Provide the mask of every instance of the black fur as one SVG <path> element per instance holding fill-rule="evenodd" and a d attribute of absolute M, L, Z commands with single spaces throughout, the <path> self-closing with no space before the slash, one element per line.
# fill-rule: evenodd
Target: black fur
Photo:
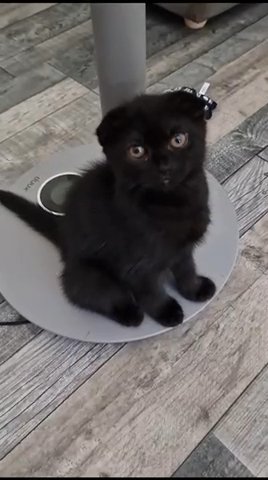
<path fill-rule="evenodd" d="M 30 225 L 39 233 L 55 244 L 58 244 L 58 236 L 57 232 L 58 226 L 55 217 L 42 209 L 38 206 L 27 200 L 12 193 L 12 192 L 0 190 L 0 202 L 6 207 L 11 210 L 15 213 L 23 220 Z"/>
<path fill-rule="evenodd" d="M 0 201 L 35 229 L 57 245 L 61 252 L 64 265 L 62 275 L 62 287 L 68 299 L 80 307 L 102 313 L 125 325 L 140 325 L 145 311 L 164 326 L 173 326 L 183 321 L 183 312 L 177 301 L 167 295 L 163 287 L 163 273 L 173 271 L 174 281 L 180 293 L 190 300 L 201 301 L 209 299 L 216 291 L 212 280 L 197 275 L 192 255 L 195 247 L 202 239 L 209 223 L 208 190 L 204 170 L 206 123 L 204 119 L 202 102 L 186 93 L 173 92 L 162 95 L 143 95 L 107 114 L 97 129 L 97 136 L 106 156 L 106 161 L 91 168 L 79 179 L 69 193 L 65 205 L 66 216 L 57 218 L 9 192 L 0 191 Z M 183 148 L 170 148 L 170 140 L 177 132 L 188 135 L 188 144 Z M 131 145 L 141 145 L 147 150 L 144 159 L 132 159 L 128 150 Z"/>

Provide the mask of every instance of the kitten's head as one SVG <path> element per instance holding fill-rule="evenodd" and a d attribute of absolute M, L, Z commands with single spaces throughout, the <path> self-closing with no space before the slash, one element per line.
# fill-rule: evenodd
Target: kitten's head
<path fill-rule="evenodd" d="M 117 178 L 127 184 L 129 188 L 137 187 L 162 191 L 173 191 L 192 173 L 201 169 L 204 161 L 205 149 L 206 122 L 204 118 L 203 105 L 201 100 L 185 92 L 171 92 L 160 95 L 143 95 L 111 111 L 106 115 L 97 129 L 97 136 L 105 154 L 112 167 Z"/>

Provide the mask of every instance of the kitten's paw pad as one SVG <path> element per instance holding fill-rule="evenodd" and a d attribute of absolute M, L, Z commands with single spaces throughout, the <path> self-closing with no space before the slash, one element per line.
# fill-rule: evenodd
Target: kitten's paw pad
<path fill-rule="evenodd" d="M 114 308 L 113 313 L 113 318 L 119 323 L 125 326 L 135 326 L 135 327 L 139 326 L 142 322 L 144 315 L 142 311 L 139 307 L 138 305 L 130 303 L 124 303 L 126 304 L 119 305 Z"/>
<path fill-rule="evenodd" d="M 160 311 L 155 318 L 161 325 L 168 327 L 173 327 L 183 322 L 183 318 L 184 316 L 183 311 L 181 307 L 174 298 L 170 298 L 161 309 Z"/>
<path fill-rule="evenodd" d="M 199 285 L 195 293 L 194 300 L 199 302 L 203 302 L 208 300 L 212 298 L 216 291 L 216 287 L 213 281 L 206 277 L 199 276 Z"/>

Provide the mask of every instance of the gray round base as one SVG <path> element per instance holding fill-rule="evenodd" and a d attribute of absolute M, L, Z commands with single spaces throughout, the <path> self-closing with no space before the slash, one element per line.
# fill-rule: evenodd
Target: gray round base
<path fill-rule="evenodd" d="M 124 327 L 100 315 L 82 310 L 71 305 L 64 296 L 61 290 L 59 278 L 62 266 L 58 252 L 54 246 L 32 230 L 12 213 L 2 206 L 0 210 L 0 291 L 10 304 L 22 315 L 33 323 L 56 334 L 83 341 L 103 343 L 112 342 L 127 342 L 146 338 L 168 331 L 149 317 L 145 317 L 143 323 L 137 328 Z M 231 272 L 235 262 L 238 244 L 238 232 L 235 212 L 224 190 L 212 176 L 208 174 L 212 220 L 205 242 L 196 251 L 196 260 L 199 273 L 213 279 L 217 287 L 217 293 L 221 290 Z M 99 147 L 93 144 L 73 148 L 54 155 L 48 160 L 36 166 L 21 177 L 12 187 L 12 191 L 36 202 L 39 188 L 48 178 L 63 172 L 78 172 L 93 160 L 102 157 Z M 185 300 L 167 286 L 171 294 L 179 300 L 185 313 L 185 322 L 202 310 L 208 303 L 195 303 Z"/>

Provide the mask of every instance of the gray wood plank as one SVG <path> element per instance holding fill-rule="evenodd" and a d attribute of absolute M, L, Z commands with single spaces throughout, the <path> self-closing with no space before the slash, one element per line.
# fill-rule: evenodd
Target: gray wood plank
<path fill-rule="evenodd" d="M 65 31 L 89 19 L 90 17 L 90 4 L 84 3 L 64 3 L 57 4 L 46 10 L 8 26 L 0 31 L 0 59 L 2 60 L 16 54 L 20 51 L 25 50 Z"/>
<path fill-rule="evenodd" d="M 268 211 L 268 163 L 256 156 L 225 182 L 224 187 L 227 192 L 230 199 L 235 205 L 239 226 L 240 234 L 244 233 L 259 219 Z"/>
<path fill-rule="evenodd" d="M 76 28 L 78 35 L 74 36 L 72 31 L 69 36 L 65 35 L 65 46 L 62 37 L 60 46 L 56 38 L 54 39 L 55 49 L 49 48 L 49 63 L 69 76 L 89 88 L 94 90 L 97 89 L 98 83 L 97 75 L 94 60 L 94 42 L 92 28 L 92 22 L 87 22 L 87 26 L 82 24 L 80 29 Z M 148 57 L 163 49 L 167 46 L 189 35 L 189 31 L 183 26 L 181 19 L 181 29 L 178 23 L 178 18 L 166 11 L 148 4 L 146 6 L 146 53 Z M 38 49 L 45 57 L 48 45 L 41 44 Z"/>
<path fill-rule="evenodd" d="M 28 344 L 23 347 L 0 367 L 1 385 L 0 443 L 0 459 L 5 455 L 38 424 L 40 423 L 81 385 L 92 376 L 94 372 L 120 349 L 120 345 L 111 345 L 105 346 L 73 341 L 56 336 L 43 331 Z"/>
<path fill-rule="evenodd" d="M 13 76 L 2 68 L 0 66 L 0 86 L 5 82 L 10 81 L 13 77 Z"/>
<path fill-rule="evenodd" d="M 264 273 L 268 271 L 268 216 L 266 215 L 252 227 L 243 238 L 243 246 L 242 253 L 244 259 L 254 264 L 258 269 Z"/>
<path fill-rule="evenodd" d="M 262 150 L 259 154 L 260 157 L 265 160 L 268 161 L 268 146 Z M 268 144 L 268 141 L 267 142 Z"/>
<path fill-rule="evenodd" d="M 216 71 L 226 64 L 231 62 L 253 48 L 267 39 L 268 19 L 268 15 L 251 25 L 250 25 L 202 55 L 198 58 L 198 62 Z"/>
<path fill-rule="evenodd" d="M 213 74 L 209 79 L 212 84 L 211 95 L 218 100 L 219 106 L 214 115 L 213 122 L 209 122 L 208 127 L 208 143 L 214 143 L 225 134 L 237 127 L 241 122 L 265 105 L 268 94 L 267 61 L 268 39 L 234 61 L 220 69 L 217 73 Z"/>
<path fill-rule="evenodd" d="M 41 92 L 0 114 L 0 143 L 12 136 L 50 114 L 87 93 L 87 89 L 85 87 L 71 79 L 66 78 L 55 85 Z"/>
<path fill-rule="evenodd" d="M 92 117 L 87 115 L 87 106 L 83 98 L 81 98 L 66 107 L 60 111 L 43 120 L 42 122 L 50 122 L 52 118 L 52 123 L 50 123 L 50 130 L 54 134 L 50 137 L 54 138 L 56 126 L 61 126 L 63 122 L 64 127 L 65 139 L 69 136 L 69 132 L 76 126 L 77 131 L 81 133 L 81 127 L 84 123 L 86 131 L 90 131 L 89 125 L 85 123 L 87 118 Z M 226 296 L 230 295 L 229 299 L 233 299 L 249 286 L 248 282 L 252 282 L 257 278 L 258 274 L 255 270 L 250 268 L 250 275 L 248 274 L 243 276 L 244 282 L 241 279 L 241 267 L 236 273 L 239 279 L 239 284 L 236 280 L 234 283 L 229 289 L 227 294 L 227 287 L 226 287 L 224 300 L 226 301 Z M 18 139 L 17 147 L 17 156 L 23 161 L 23 157 L 21 153 L 23 144 L 22 139 Z M 29 150 L 34 157 L 36 156 L 36 150 L 29 148 L 29 145 L 25 145 L 25 157 L 29 156 Z M 48 147 L 44 142 L 40 142 L 40 137 L 36 142 L 36 144 L 40 149 L 40 143 L 44 146 L 46 152 Z M 30 137 L 29 132 L 25 131 L 19 135 L 24 135 L 26 139 Z M 246 270 L 248 272 L 251 259 L 247 259 Z M 39 420 L 38 414 L 33 423 L 34 425 L 38 424 Z M 82 109 L 81 110 L 82 105 L 85 105 L 84 115 L 81 115 Z M 27 434 L 29 426 L 26 425 L 23 431 Z M 2 145 L 9 142 L 10 147 L 10 142 L 14 141 L 14 138 L 2 144 Z M 217 308 L 222 310 L 222 304 L 218 304 Z M 80 117 L 81 124 L 75 124 Z M 68 119 L 69 124 L 66 126 L 66 119 Z M 36 126 L 30 127 L 36 129 L 38 125 Z M 69 113 L 65 110 L 69 108 Z M 92 97 L 93 94 L 87 94 Z M 14 435 L 17 437 L 17 431 Z M 76 103 L 76 108 L 73 107 Z M 216 308 L 216 303 L 213 307 Z M 37 404 L 37 410 L 39 408 Z M 239 286 L 237 291 L 238 284 Z M 214 313 L 213 318 L 214 320 Z"/>
<path fill-rule="evenodd" d="M 248 254 L 247 257 L 242 257 L 242 262 L 235 271 L 233 281 L 225 288 L 224 295 L 213 304 L 213 314 L 208 316 L 213 322 L 216 315 L 221 315 L 222 311 L 228 302 L 232 302 L 246 290 L 251 285 L 259 278 L 260 274 L 252 265 L 254 265 L 255 258 L 254 254 L 251 258 Z M 41 422 L 43 418 L 41 411 L 44 407 L 46 412 L 50 412 L 53 410 L 53 406 L 58 405 L 58 398 L 64 399 L 62 391 L 54 390 L 53 386 L 49 392 L 49 396 L 52 395 L 56 402 L 50 408 L 50 404 L 45 407 L 43 403 L 36 399 L 33 406 L 31 408 L 28 416 L 26 416 L 26 420 L 22 420 L 22 413 L 18 413 L 18 423 L 8 431 L 7 436 L 3 441 L 7 448 L 11 448 L 16 444 L 16 439 L 22 438 L 26 435 Z M 65 117 L 70 118 L 70 125 L 75 122 L 76 116 L 66 115 L 66 112 L 62 112 L 62 116 L 60 120 Z M 195 325 L 195 334 L 191 331 L 190 337 L 186 335 L 186 340 L 191 342 L 194 335 L 197 336 L 197 332 L 201 333 Z M 39 382 L 39 388 L 44 388 L 43 383 L 47 383 L 47 377 L 44 379 L 40 373 Z M 27 352 L 27 357 L 32 355 L 32 345 L 31 343 L 26 346 L 25 356 Z M 47 344 L 48 352 L 45 354 L 47 362 L 49 358 L 50 343 Z M 254 236 L 251 242 L 247 242 L 247 249 L 249 244 L 251 244 L 251 250 L 253 250 L 254 241 Z M 201 324 L 199 328 L 202 331 L 204 327 L 204 323 L 200 320 Z M 79 365 L 77 365 L 76 375 L 79 375 Z M 17 430 L 19 425 L 23 425 L 20 432 Z M 31 379 L 32 376 L 32 369 L 28 372 Z M 28 399 L 24 398 L 23 406 Z M 54 119 L 54 128 L 56 124 L 55 117 Z M 106 355 L 106 350 L 103 350 L 103 354 Z M 30 396 L 32 391 L 30 387 L 29 394 Z M 45 397 L 45 402 L 48 402 L 48 398 Z M 77 110 L 79 112 L 81 111 L 79 106 Z M 58 112 L 52 116 L 58 115 L 60 113 Z M 13 407 L 17 410 L 17 405 Z M 186 326 L 187 330 L 190 327 Z M 47 121 L 49 117 L 48 118 L 43 121 Z M 18 150 L 18 156 L 20 151 Z M 79 125 L 77 127 L 79 130 Z"/>
<path fill-rule="evenodd" d="M 22 3 L 0 3 L 0 29 L 31 16 L 41 11 L 49 8 L 56 3 L 26 3 L 20 2 Z"/>
<path fill-rule="evenodd" d="M 171 87 L 184 84 L 197 88 L 201 85 L 204 80 L 210 81 L 213 89 L 212 96 L 218 99 L 223 97 L 223 92 L 233 90 L 235 85 L 239 85 L 246 84 L 252 76 L 256 70 L 266 66 L 267 42 L 268 16 L 243 30 L 244 36 L 249 29 L 249 41 L 244 38 L 240 39 L 239 34 L 233 36 L 222 43 L 211 49 L 206 53 L 200 56 L 194 61 L 177 70 L 173 73 L 162 79 L 161 82 Z M 255 35 L 251 40 L 250 33 L 253 26 L 257 30 L 257 25 L 260 30 L 260 36 Z M 223 66 L 228 65 L 225 69 L 218 69 Z"/>
<path fill-rule="evenodd" d="M 3 456 L 13 448 L 34 429 L 86 379 L 86 375 L 90 376 L 93 370 L 105 363 L 110 354 L 114 355 L 121 346 L 105 346 L 98 355 L 97 363 L 85 370 L 85 365 L 91 364 L 89 358 L 92 354 L 92 350 L 87 350 L 86 344 L 64 340 L 43 332 L 40 336 L 29 343 L 6 363 L 2 367 L 0 374 L 1 378 L 6 379 L 4 387 L 0 389 L 1 410 L 4 416 L 5 427 L 3 431 L 0 443 Z M 189 322 L 170 334 L 170 342 L 174 334 L 176 335 L 177 353 L 186 351 L 194 340 L 202 336 L 207 328 L 232 304 L 260 278 L 263 272 L 259 270 L 255 260 L 255 255 L 243 255 L 243 244 L 250 232 L 243 238 L 241 257 L 224 291 L 206 311 L 193 323 Z M 262 218 L 258 233 L 258 241 L 265 241 L 266 229 Z M 253 253 L 256 241 L 254 233 L 246 243 L 246 249 L 250 246 Z M 8 374 L 9 369 L 15 370 L 16 376 Z M 70 374 L 69 362 L 74 361 Z M 4 413 L 6 402 L 8 402 L 8 410 Z M 19 390 L 23 387 L 23 397 Z M 156 354 L 157 358 L 161 358 L 161 354 Z M 48 365 L 44 369 L 42 365 Z M 57 355 L 54 353 L 57 348 Z"/>
<path fill-rule="evenodd" d="M 268 367 L 266 367 L 239 399 L 230 410 L 217 427 L 215 433 L 218 438 L 251 470 L 256 477 L 267 478 L 268 474 L 268 427 L 267 422 L 268 400 Z M 266 340 L 267 342 L 268 336 L 266 331 Z"/>
<path fill-rule="evenodd" d="M 94 53 L 94 43 L 91 22 L 86 22 L 87 24 L 76 27 L 46 42 L 41 43 L 37 48 L 29 49 L 25 52 L 20 54 L 9 60 L 2 62 L 2 66 L 6 66 L 7 70 L 17 74 L 35 64 L 39 64 L 41 60 L 49 60 L 49 63 L 88 87 L 93 88 L 97 87 L 97 78 L 95 66 L 93 59 Z M 147 6 L 146 28 L 147 38 L 147 55 L 150 55 L 169 44 L 188 34 L 187 29 L 182 28 L 178 28 L 178 18 L 169 13 L 152 6 Z"/>
<path fill-rule="evenodd" d="M 98 86 L 98 82 L 97 73 L 94 60 L 94 43 L 92 27 L 92 22 L 90 21 L 82 25 L 79 31 L 79 35 L 70 42 L 70 37 L 66 38 L 69 48 L 66 48 L 66 43 L 62 49 L 59 44 L 54 51 L 53 55 L 51 55 L 51 50 L 47 52 L 50 56 L 48 62 L 63 72 L 68 76 L 74 79 L 89 88 L 94 89 Z M 47 45 L 40 45 L 40 50 L 42 55 L 46 55 L 46 51 Z"/>
<path fill-rule="evenodd" d="M 4 148 L 5 159 L 9 162 L 13 157 L 14 163 L 9 165 L 12 176 L 15 171 L 16 161 L 18 167 L 16 175 L 20 172 L 19 168 L 26 169 L 38 159 L 41 154 L 44 155 L 52 151 L 62 148 L 63 145 L 72 144 L 77 144 L 81 141 L 85 141 L 92 136 L 93 129 L 91 130 L 94 121 L 90 123 L 87 106 L 83 109 L 83 96 L 65 107 L 43 119 L 35 125 L 28 127 L 22 132 L 9 139 L 1 144 Z M 66 398 L 64 388 L 58 379 L 55 380 L 56 387 L 50 385 L 47 395 L 44 391 L 44 385 L 47 380 L 44 376 L 39 376 L 37 390 L 41 390 L 41 401 L 34 402 L 34 406 L 30 405 L 32 397 L 32 384 L 30 378 L 30 383 L 26 386 L 27 392 L 25 398 L 27 405 L 26 419 L 24 423 L 24 415 L 21 404 L 11 404 L 11 414 L 18 412 L 19 418 L 19 423 L 14 422 L 7 426 L 7 438 L 2 442 L 7 442 L 8 447 L 13 448 L 17 443 L 17 438 L 23 439 L 26 435 L 39 425 L 43 419 L 42 410 L 43 406 L 48 416 L 52 410 L 59 405 L 58 398 L 62 403 Z M 229 301 L 245 291 L 259 275 L 259 271 L 253 268 L 248 272 L 248 265 L 254 265 L 254 256 L 256 252 L 252 249 L 250 243 L 249 253 L 247 258 L 243 257 L 243 273 L 244 275 L 241 281 L 241 267 L 235 272 L 236 278 L 236 282 L 230 287 L 230 291 L 227 297 Z M 72 366 L 71 382 L 74 382 L 79 387 L 80 383 L 75 380 L 79 377 L 85 379 L 81 371 L 83 367 L 83 363 L 78 354 L 77 370 L 75 365 Z M 199 330 L 196 325 L 196 330 L 189 332 L 187 328 L 188 347 L 195 337 L 196 339 L 200 329 L 204 331 L 199 322 Z M 215 309 L 222 307 L 226 301 L 226 296 L 220 302 L 213 305 Z M 203 65 L 199 71 L 197 61 L 196 72 L 203 70 L 207 74 L 210 69 Z M 215 315 L 209 314 L 211 325 L 215 319 Z M 73 391 L 71 385 L 66 390 L 69 396 Z M 67 365 L 66 370 L 67 373 L 63 373 L 64 378 L 68 377 L 69 371 Z M 49 43 L 53 40 L 48 40 L 46 48 L 49 56 Z M 83 24 L 83 35 L 79 38 L 81 39 L 86 32 L 85 24 Z M 77 65 L 78 66 L 83 63 L 82 55 Z M 68 54 L 66 60 L 66 69 L 69 65 Z M 262 265 L 261 260 L 258 264 L 258 269 L 261 269 Z M 62 35 L 53 38 L 56 47 L 56 40 Z M 66 353 L 64 347 L 62 350 L 62 356 Z M 102 366 L 102 359 L 99 359 L 99 366 Z M 259 195 L 258 183 L 255 188 Z M 255 195 L 250 201 L 252 206 Z M 34 408 L 33 416 L 29 411 Z M 33 159 L 36 153 L 38 154 L 37 159 Z M 250 195 L 246 189 L 245 196 Z M 252 219 L 250 217 L 248 225 L 251 224 Z M 49 404 L 51 398 L 53 398 L 52 405 Z M 87 73 L 92 80 L 91 72 Z M 72 30 L 78 31 L 79 26 Z M 244 222 L 243 214 L 240 221 Z M 74 42 L 75 40 L 75 35 L 72 31 Z M 82 46 L 81 51 L 87 50 Z M 27 348 L 22 355 L 26 355 Z M 72 66 L 69 73 L 72 73 L 72 68 L 75 70 Z M 225 290 L 225 296 L 228 288 L 227 286 Z M 91 129 L 86 129 L 89 124 Z M 192 66 L 190 68 L 194 69 L 196 65 Z M 40 47 L 36 46 L 33 51 Z M 64 51 L 64 44 L 61 49 Z M 105 349 L 102 354 L 105 356 Z M 80 53 L 78 49 L 75 53 Z M 24 140 L 21 144 L 19 140 Z M 243 286 L 243 291 L 239 288 Z M 259 173 L 257 175 L 260 181 Z M 21 425 L 21 431 L 18 430 Z M 26 138 L 28 133 L 29 139 Z M 69 363 L 66 361 L 65 366 Z M 88 25 L 92 22 L 87 22 Z M 78 119 L 81 115 L 81 120 Z"/>
<path fill-rule="evenodd" d="M 265 215 L 249 230 L 240 238 L 239 258 L 234 268 L 230 278 L 227 282 L 222 293 L 214 299 L 213 303 L 200 315 L 194 325 L 195 336 L 201 332 L 202 333 L 204 328 L 208 328 L 213 322 L 214 317 L 223 312 L 228 305 L 233 305 L 239 297 L 245 293 L 263 273 L 267 273 L 268 268 L 267 253 L 267 228 L 268 216 Z"/>
<path fill-rule="evenodd" d="M 4 82 L 2 81 L 0 85 L 0 113 L 1 113 L 32 96 L 54 85 L 64 79 L 65 75 L 49 65 L 44 64 L 40 67 L 32 70 L 18 77 L 12 78 Z"/>
<path fill-rule="evenodd" d="M 48 156 L 65 148 L 96 141 L 95 130 L 101 118 L 99 99 L 93 92 L 89 92 L 68 104 L 40 121 L 1 143 L 0 161 L 1 181 L 7 184 L 13 181 L 34 165 L 41 161 L 45 161 Z"/>
<path fill-rule="evenodd" d="M 3 301 L 3 297 L 1 297 L 0 302 L 0 366 L 10 358 L 21 348 L 25 345 L 37 335 L 42 330 L 33 324 L 5 326 L 1 325 L 1 322 L 12 322 L 20 319 L 19 314 L 9 305 Z M 1 382 L 2 384 L 3 377 L 1 377 Z"/>
<path fill-rule="evenodd" d="M 214 145 L 208 149 L 208 155 L 207 168 L 223 183 L 226 179 L 254 156 L 263 150 L 263 149 L 268 143 L 268 105 L 265 105 L 255 113 L 244 121 L 234 130 L 222 138 Z"/>
<path fill-rule="evenodd" d="M 260 371 L 268 360 L 267 342 L 268 320 L 267 314 L 268 299 L 262 295 L 268 286 L 268 276 L 263 274 L 246 293 L 238 298 L 234 306 L 226 309 L 198 339 L 189 341 L 185 350 L 185 336 L 180 344 L 180 329 L 176 329 L 163 337 L 126 346 L 100 369 L 47 418 L 0 463 L 0 475 L 63 476 L 170 476 L 228 409 Z"/>
<path fill-rule="evenodd" d="M 21 4 L 17 3 L 11 3 L 11 4 L 7 2 L 2 2 L 0 5 L 0 14 L 3 15 L 8 12 L 14 8 L 18 7 Z"/>
<path fill-rule="evenodd" d="M 253 476 L 251 472 L 212 434 L 209 434 L 190 455 L 184 463 L 173 475 L 173 477 L 180 478 L 201 478 L 205 477 L 214 478 L 248 478 Z"/>
<path fill-rule="evenodd" d="M 146 3 L 146 35 L 147 53 L 147 57 L 154 55 L 168 46 L 188 36 L 190 32 L 184 25 L 182 18 L 175 15 L 164 9 L 152 4 Z"/>
<path fill-rule="evenodd" d="M 27 72 L 33 68 L 37 68 L 41 64 L 54 59 L 59 58 L 78 44 L 84 41 L 86 46 L 87 38 L 90 42 L 92 38 L 92 24 L 91 20 L 88 20 L 55 36 L 44 41 L 43 42 L 2 61 L 0 65 L 13 75 L 17 76 Z"/>
<path fill-rule="evenodd" d="M 197 31 L 191 31 L 188 36 L 176 42 L 149 58 L 147 62 L 147 81 L 148 85 L 158 82 L 168 75 L 174 72 L 188 63 L 194 60 L 237 33 L 242 31 L 268 14 L 268 6 L 264 4 L 241 5 L 229 10 L 218 16 L 210 20 L 204 29 Z"/>
<path fill-rule="evenodd" d="M 94 60 L 94 42 L 92 32 L 92 26 L 90 22 L 80 37 L 74 38 L 72 44 L 67 40 L 69 44 L 69 48 L 61 49 L 60 54 L 56 53 L 50 58 L 49 63 L 62 71 L 68 76 L 73 78 L 89 88 L 94 89 L 98 87 L 98 82 Z M 146 21 L 147 57 L 153 54 L 157 51 L 188 35 L 187 29 L 178 27 L 178 20 L 175 16 L 152 5 L 146 5 Z"/>
<path fill-rule="evenodd" d="M 195 61 L 189 64 L 163 79 L 162 82 L 172 87 L 183 83 L 187 85 L 190 81 L 190 86 L 196 86 L 206 79 L 211 83 L 210 94 L 212 98 L 216 98 L 219 102 L 228 95 L 245 86 L 259 74 L 265 72 L 266 74 L 267 65 L 268 41 L 266 36 L 265 40 L 253 47 L 248 49 L 243 55 L 238 55 L 234 57 L 233 61 L 230 61 L 223 56 L 221 60 L 222 62 L 221 68 L 216 70 L 213 66 L 203 65 L 202 61 L 203 55 Z M 211 49 L 207 55 L 211 54 L 214 49 Z M 268 15 L 267 17 L 267 29 L 268 27 Z"/>
<path fill-rule="evenodd" d="M 259 44 L 234 60 L 221 68 L 209 78 L 211 85 L 211 95 L 218 99 L 222 99 L 239 89 L 245 87 L 257 77 L 260 73 L 267 73 L 267 69 L 268 63 L 267 59 L 268 49 L 268 39 L 266 38 L 263 42 Z M 243 104 L 241 104 L 240 109 L 243 110 Z"/>
<path fill-rule="evenodd" d="M 213 122 L 208 123 L 208 132 L 207 139 L 209 144 L 213 144 L 221 138 L 221 137 L 235 129 L 241 123 L 250 116 L 252 115 L 265 105 L 268 94 L 268 79 L 266 71 L 264 71 L 251 80 L 247 85 L 237 89 L 232 93 L 227 94 L 223 100 L 219 109 L 217 109 L 214 115 Z"/>
<path fill-rule="evenodd" d="M 162 79 L 161 84 L 166 86 L 164 88 L 172 88 L 182 86 L 187 86 L 199 89 L 204 81 L 208 79 L 214 73 L 214 69 L 210 67 L 202 65 L 198 59 L 184 66 L 176 71 L 170 75 Z"/>
<path fill-rule="evenodd" d="M 265 6 L 239 6 L 240 12 L 238 16 L 236 8 L 220 16 L 220 20 L 216 18 L 211 20 L 205 30 L 201 32 L 192 32 L 183 26 L 180 18 L 165 11 L 152 6 L 147 6 L 147 56 L 152 58 L 148 60 L 147 76 L 150 85 L 159 79 L 158 74 L 159 68 L 161 78 L 179 67 L 184 65 L 200 54 L 229 37 L 235 31 L 239 31 L 257 20 L 268 12 Z M 36 46 L 2 61 L 1 65 L 13 74 L 18 74 L 43 61 L 47 61 L 65 73 L 88 87 L 95 90 L 98 85 L 95 66 L 93 61 L 94 47 L 91 22 L 89 22 L 87 28 L 81 25 L 47 41 Z M 225 20 L 229 24 L 226 28 Z M 196 41 L 200 36 L 200 42 Z M 251 47 L 248 42 L 247 48 Z"/>

